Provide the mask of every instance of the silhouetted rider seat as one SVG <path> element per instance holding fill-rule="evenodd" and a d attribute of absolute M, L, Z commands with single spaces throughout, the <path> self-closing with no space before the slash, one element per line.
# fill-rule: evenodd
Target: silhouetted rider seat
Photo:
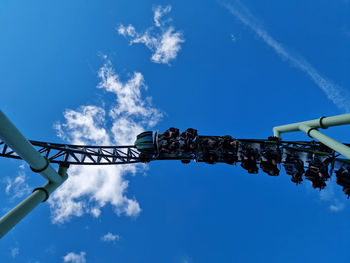
<path fill-rule="evenodd" d="M 261 161 L 260 166 L 262 170 L 266 173 L 271 176 L 278 176 L 280 171 L 277 166 L 277 164 L 281 162 L 281 156 L 279 152 L 271 150 L 266 150 L 262 152 L 262 156 L 267 160 Z"/>
<path fill-rule="evenodd" d="M 206 152 L 204 153 L 203 154 L 203 161 L 209 164 L 215 164 L 218 159 L 218 157 L 216 153 L 214 152 Z"/>
<path fill-rule="evenodd" d="M 304 173 L 304 165 L 303 161 L 298 158 L 294 157 L 288 155 L 284 164 L 285 169 L 287 174 L 292 176 L 291 181 L 297 184 L 299 184 L 303 181 L 302 176 Z"/>
<path fill-rule="evenodd" d="M 350 175 L 349 168 L 346 168 L 342 167 L 337 171 L 335 172 L 337 179 L 337 184 L 343 187 L 343 191 L 347 196 L 349 199 L 350 195 Z"/>
<path fill-rule="evenodd" d="M 249 172 L 247 173 L 253 174 L 257 174 L 259 169 L 258 168 L 256 162 L 256 160 L 248 159 L 246 160 L 242 160 L 241 165 L 241 167 L 247 170 Z"/>
<path fill-rule="evenodd" d="M 228 135 L 220 137 L 219 146 L 224 152 L 229 152 L 236 153 L 237 151 L 238 144 L 237 140 L 236 140 L 231 136 Z"/>
<path fill-rule="evenodd" d="M 159 140 L 163 140 L 176 139 L 179 135 L 179 129 L 172 127 L 166 130 L 166 131 L 159 135 Z"/>
<path fill-rule="evenodd" d="M 241 167 L 245 169 L 251 174 L 257 174 L 259 169 L 258 170 L 257 164 L 257 160 L 258 156 L 257 151 L 246 146 L 243 146 L 243 148 L 241 152 L 243 155 L 243 157 L 241 161 Z"/>
<path fill-rule="evenodd" d="M 326 180 L 330 177 L 328 173 L 328 165 L 327 165 L 319 160 L 315 160 L 309 161 L 309 167 L 305 174 L 306 179 L 310 180 L 312 183 L 313 188 L 317 188 L 322 189 L 326 187 Z"/>

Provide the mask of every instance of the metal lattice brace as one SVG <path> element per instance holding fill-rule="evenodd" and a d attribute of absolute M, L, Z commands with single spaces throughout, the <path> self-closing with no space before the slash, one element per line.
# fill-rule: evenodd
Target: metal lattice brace
<path fill-rule="evenodd" d="M 97 165 L 120 164 L 136 163 L 140 162 L 139 153 L 134 146 L 93 146 L 71 145 L 34 141 L 30 141 L 30 142 L 38 152 L 47 158 L 51 163 L 81 165 Z M 2 141 L 0 141 L 0 157 L 5 157 L 10 158 L 21 159 L 21 157 L 6 144 Z"/>

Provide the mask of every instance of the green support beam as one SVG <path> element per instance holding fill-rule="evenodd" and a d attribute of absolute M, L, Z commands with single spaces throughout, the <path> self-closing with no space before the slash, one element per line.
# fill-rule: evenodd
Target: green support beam
<path fill-rule="evenodd" d="M 62 179 L 53 168 L 49 165 L 48 160 L 43 157 L 22 134 L 6 116 L 0 109 L 0 138 L 9 146 L 24 160 L 35 170 L 33 171 L 39 171 L 48 181 L 56 183 L 61 183 Z"/>
<path fill-rule="evenodd" d="M 279 126 L 274 127 L 273 130 L 274 136 L 281 138 L 281 133 L 284 133 L 298 131 L 302 131 L 306 133 L 311 137 L 316 139 L 330 148 L 346 157 L 350 159 L 350 147 L 343 144 L 318 131 L 318 128 L 326 129 L 329 127 L 338 126 L 348 124 L 350 124 L 350 114 L 345 114 L 331 117 L 322 117 L 318 119 L 285 125 Z"/>
<path fill-rule="evenodd" d="M 50 194 L 60 186 L 68 177 L 67 172 L 68 167 L 60 166 L 58 172 L 50 165 L 49 161 L 40 154 L 12 123 L 0 109 L 0 138 L 8 145 L 24 160 L 28 163 L 33 171 L 39 173 L 49 181 L 41 187 L 39 187 L 34 189 L 32 194 L 20 203 L 0 219 L 0 239 L 7 233 L 39 204 L 47 200 Z"/>
<path fill-rule="evenodd" d="M 32 194 L 20 203 L 0 219 L 0 239 L 7 233 L 18 223 L 27 215 L 38 205 L 42 202 L 46 201 L 50 194 L 60 186 L 68 177 L 66 172 L 68 168 L 66 167 L 60 167 L 58 174 L 61 176 L 62 180 L 60 183 L 47 182 L 44 186 L 35 189 Z"/>

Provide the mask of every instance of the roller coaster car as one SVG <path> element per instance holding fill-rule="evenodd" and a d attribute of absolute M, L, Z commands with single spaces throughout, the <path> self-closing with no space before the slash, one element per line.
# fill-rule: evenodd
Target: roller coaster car
<path fill-rule="evenodd" d="M 315 189 L 323 189 L 327 186 L 324 179 L 323 179 L 312 173 L 307 170 L 305 174 L 306 179 L 307 179 L 312 182 L 312 187 Z"/>
<path fill-rule="evenodd" d="M 243 148 L 241 152 L 243 155 L 244 156 L 241 161 L 241 167 L 245 169 L 251 174 L 257 174 L 259 169 L 258 170 L 257 163 L 257 155 L 258 157 L 256 150 L 249 148 Z"/>
<path fill-rule="evenodd" d="M 285 169 L 287 174 L 292 176 L 291 181 L 297 184 L 298 185 L 299 184 L 303 181 L 302 176 L 304 173 L 304 165 L 303 161 L 298 158 L 294 157 L 288 155 L 284 164 Z"/>
<path fill-rule="evenodd" d="M 149 162 L 154 156 L 156 152 L 156 148 L 155 144 L 153 140 L 153 132 L 151 131 L 147 131 L 145 132 L 140 133 L 142 134 L 137 135 L 136 142 L 135 140 L 135 145 L 137 149 L 140 153 L 139 157 L 142 162 Z"/>
<path fill-rule="evenodd" d="M 277 164 L 281 162 L 281 155 L 278 151 L 274 151 L 269 149 L 262 152 L 262 157 L 263 157 L 267 160 L 261 161 L 260 166 L 261 169 L 266 173 L 271 176 L 278 176 L 280 171 L 277 166 Z"/>
<path fill-rule="evenodd" d="M 180 137 L 184 138 L 185 139 L 191 139 L 191 140 L 195 139 L 195 136 L 196 138 L 198 134 L 196 129 L 190 128 L 187 129 L 187 130 L 181 133 Z"/>
<path fill-rule="evenodd" d="M 271 162 L 265 161 L 261 161 L 260 166 L 261 169 L 266 173 L 271 176 L 278 176 L 280 171 L 277 166 L 277 165 L 272 164 Z"/>
<path fill-rule="evenodd" d="M 326 187 L 326 180 L 330 177 L 328 173 L 328 165 L 319 161 L 320 160 L 312 160 L 314 161 L 309 161 L 309 167 L 305 174 L 306 179 L 310 180 L 312 183 L 313 188 L 317 188 L 322 189 Z"/>
<path fill-rule="evenodd" d="M 167 140 L 172 138 L 175 139 L 179 136 L 179 129 L 172 127 L 170 128 L 161 134 L 159 136 L 159 140 Z"/>
<path fill-rule="evenodd" d="M 308 168 L 309 173 L 315 174 L 319 177 L 325 180 L 326 180 L 330 178 L 328 171 L 328 160 L 324 161 L 326 162 L 321 162 L 320 160 L 316 159 L 315 160 L 309 161 L 309 170 Z"/>
<path fill-rule="evenodd" d="M 349 168 L 344 169 L 342 166 L 338 171 L 334 172 L 336 173 L 337 180 L 337 184 L 343 187 L 343 191 L 347 196 L 349 199 L 350 195 L 350 175 Z"/>
<path fill-rule="evenodd" d="M 170 128 L 164 132 L 158 136 L 158 135 L 155 136 L 156 154 L 157 159 L 169 160 L 170 159 L 180 159 L 184 163 L 189 163 L 192 158 L 193 160 L 197 149 L 197 145 L 195 140 L 197 135 L 197 130 L 190 128 L 180 134 L 179 129 L 175 128 Z"/>
<path fill-rule="evenodd" d="M 209 164 L 214 164 L 218 162 L 222 163 L 233 164 L 237 162 L 237 145 L 238 145 L 237 141 L 230 136 L 197 136 L 196 140 L 197 148 L 197 152 L 196 157 L 197 161 L 201 162 L 205 162 Z"/>
<path fill-rule="evenodd" d="M 237 157 L 238 156 L 232 153 L 224 153 L 223 155 L 223 159 L 225 163 L 233 165 L 234 164 L 238 161 Z"/>
<path fill-rule="evenodd" d="M 204 152 L 203 155 L 203 161 L 209 164 L 215 164 L 218 160 L 218 155 L 213 151 L 207 151 L 209 152 Z"/>

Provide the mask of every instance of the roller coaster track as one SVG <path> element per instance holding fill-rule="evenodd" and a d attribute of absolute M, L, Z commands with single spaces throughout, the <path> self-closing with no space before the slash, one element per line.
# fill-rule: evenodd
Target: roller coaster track
<path fill-rule="evenodd" d="M 211 164 L 222 163 L 233 165 L 240 162 L 240 166 L 252 174 L 257 174 L 259 170 L 258 165 L 262 171 L 271 176 L 278 176 L 282 165 L 284 166 L 286 174 L 290 175 L 292 183 L 300 184 L 304 178 L 310 181 L 315 189 L 323 189 L 327 186 L 326 182 L 330 179 L 334 171 L 337 184 L 341 186 L 344 194 L 350 197 L 350 144 L 343 144 L 318 131 L 329 127 L 350 124 L 350 114 L 321 118 L 309 121 L 273 127 L 274 137 L 270 137 L 266 140 L 252 139 L 235 139 L 230 136 L 198 136 L 196 130 L 190 128 L 180 134 L 178 129 L 172 128 L 159 135 L 157 130 L 153 138 L 151 131 L 141 133 L 136 137 L 135 145 L 121 146 L 94 146 L 62 144 L 36 141 L 28 141 L 21 133 L 0 110 L 0 157 L 23 159 L 29 164 L 33 172 L 39 173 L 48 180 L 46 184 L 33 190 L 33 193 L 0 219 L 0 239 L 41 202 L 45 201 L 49 198 L 50 194 L 66 181 L 68 177 L 67 170 L 70 165 L 113 165 L 143 163 L 158 160 L 179 160 L 183 163 L 188 163 L 192 160 Z M 282 141 L 280 134 L 290 132 L 303 131 L 310 137 L 319 141 Z M 57 172 L 49 163 L 54 163 L 59 165 Z"/>
<path fill-rule="evenodd" d="M 115 164 L 113 165 L 122 164 L 137 163 L 141 162 L 138 151 L 137 151 L 135 146 L 92 146 L 74 145 L 53 143 L 36 141 L 29 141 L 36 149 L 40 153 L 47 158 L 48 158 L 51 163 L 75 165 L 102 165 Z M 22 159 L 11 148 L 2 141 L 0 141 L 0 157 L 4 157 L 18 159 Z"/>
<path fill-rule="evenodd" d="M 134 145 L 124 146 L 95 146 L 77 145 L 63 144 L 35 141 L 29 141 L 43 157 L 44 155 L 51 163 L 75 165 L 113 165 L 139 163 L 144 162 L 140 157 L 140 153 Z M 275 145 L 283 149 L 298 153 L 299 152 L 314 154 L 321 156 L 328 156 L 340 161 L 347 161 L 342 159 L 336 159 L 337 155 L 330 149 L 315 141 L 272 141 L 260 139 L 238 139 L 237 141 L 241 144 L 259 144 L 262 148 L 265 145 Z M 18 159 L 22 158 L 6 144 L 2 141 L 0 141 L 0 157 Z M 149 160 L 149 161 L 160 160 L 178 160 L 189 159 L 188 157 L 184 158 L 180 156 L 172 157 L 165 157 L 159 156 Z M 196 160 L 196 153 L 190 159 Z M 237 162 L 241 162 L 241 159 L 237 157 Z"/>

